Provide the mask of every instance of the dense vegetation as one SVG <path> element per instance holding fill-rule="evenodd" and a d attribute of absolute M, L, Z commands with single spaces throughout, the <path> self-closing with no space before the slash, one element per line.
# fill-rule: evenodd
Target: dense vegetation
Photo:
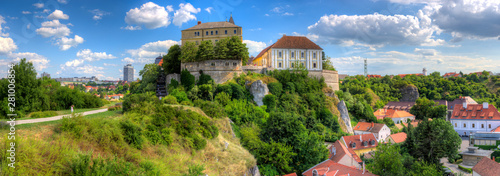
<path fill-rule="evenodd" d="M 241 60 L 243 64 L 248 62 L 249 55 L 248 50 L 245 43 L 242 43 L 241 39 L 237 36 L 230 37 L 223 39 L 215 43 L 215 47 L 210 40 L 202 41 L 198 47 L 194 42 L 187 42 L 182 46 L 181 53 L 178 59 L 183 62 L 195 62 L 209 60 Z"/>
<path fill-rule="evenodd" d="M 32 63 L 25 60 L 27 59 L 22 59 L 12 68 L 15 72 L 15 110 L 19 117 L 24 117 L 26 113 L 40 111 L 58 110 L 69 109 L 72 104 L 77 108 L 94 108 L 103 106 L 103 102 L 100 98 L 89 93 L 83 92 L 77 89 L 72 89 L 60 86 L 60 83 L 46 77 L 39 79 L 36 78 L 37 74 L 35 69 Z M 0 118 L 5 118 L 7 113 L 11 113 L 8 108 L 8 89 L 9 79 L 2 79 L 0 82 Z"/>

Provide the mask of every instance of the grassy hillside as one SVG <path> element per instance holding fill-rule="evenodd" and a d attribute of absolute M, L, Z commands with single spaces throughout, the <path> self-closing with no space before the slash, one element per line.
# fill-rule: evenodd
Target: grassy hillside
<path fill-rule="evenodd" d="M 74 116 L 70 119 L 66 119 L 41 125 L 32 125 L 18 126 L 16 133 L 16 167 L 15 172 L 7 167 L 6 152 L 0 152 L 1 175 L 128 175 L 180 175 L 194 173 L 201 167 L 204 173 L 210 175 L 224 175 L 228 173 L 236 175 L 242 175 L 251 167 L 256 166 L 256 161 L 252 155 L 240 145 L 239 140 L 232 136 L 228 118 L 221 118 L 213 119 L 203 114 L 199 116 L 200 109 L 191 107 L 173 107 L 164 109 L 187 117 L 200 118 L 199 122 L 207 122 L 218 129 L 218 135 L 208 138 L 201 135 L 207 142 L 202 149 L 195 150 L 192 138 L 186 137 L 177 133 L 174 124 L 184 124 L 179 120 L 186 120 L 175 117 L 164 124 L 170 124 L 166 129 L 170 130 L 168 137 L 161 133 L 156 133 L 148 129 L 153 122 L 156 114 L 145 114 L 113 112 L 105 112 L 88 117 Z M 8 140 L 6 135 L 1 135 L 0 139 L 1 143 L 0 150 L 7 151 Z M 151 139 L 159 134 L 168 142 L 159 142 Z M 0 134 L 7 134 L 7 129 L 1 129 Z M 225 142 L 229 144 L 225 150 Z M 203 130 L 196 130 L 195 134 Z M 199 138 L 194 141 L 201 141 Z"/>

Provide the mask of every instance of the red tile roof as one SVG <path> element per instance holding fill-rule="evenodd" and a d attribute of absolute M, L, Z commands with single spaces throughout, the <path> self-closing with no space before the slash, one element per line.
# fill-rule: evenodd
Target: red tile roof
<path fill-rule="evenodd" d="M 487 157 L 484 157 L 471 169 L 480 175 L 483 176 L 499 176 L 500 172 L 500 164 L 492 160 Z"/>
<path fill-rule="evenodd" d="M 500 126 L 497 127 L 490 132 L 500 132 Z"/>
<path fill-rule="evenodd" d="M 354 128 L 352 129 L 354 130 L 361 131 L 365 131 L 374 133 L 378 133 L 383 128 L 385 124 L 377 123 L 370 122 L 372 123 L 366 122 L 358 122 Z"/>
<path fill-rule="evenodd" d="M 395 118 L 408 117 L 415 116 L 403 110 L 385 109 L 380 109 L 376 111 L 375 110 L 374 114 L 377 118 L 378 119 L 391 118 Z M 396 109 L 399 109 L 397 106 Z"/>
<path fill-rule="evenodd" d="M 358 155 L 351 149 L 347 149 L 347 147 L 342 144 L 343 143 L 339 141 L 341 140 L 337 140 L 335 143 L 328 148 L 329 152 L 329 157 L 332 161 L 337 162 L 338 162 L 346 155 L 347 155 L 353 158 L 356 162 L 361 163 L 362 161 Z M 335 148 L 335 155 L 333 154 L 332 149 L 333 148 Z"/>
<path fill-rule="evenodd" d="M 451 77 L 458 77 L 461 75 L 459 73 L 453 72 L 448 72 L 450 73 L 446 73 L 442 76 L 446 78 Z"/>
<path fill-rule="evenodd" d="M 421 73 L 416 73 L 414 74 L 398 74 L 398 76 L 400 76 L 402 78 L 406 76 L 413 75 L 419 76 L 423 76 L 423 74 Z"/>
<path fill-rule="evenodd" d="M 363 175 L 363 170 L 358 169 L 354 167 L 351 167 L 340 164 L 329 159 L 307 170 L 302 173 L 303 176 L 312 176 L 315 169 L 318 173 L 318 175 L 333 176 L 341 176 L 345 175 L 356 176 L 377 176 L 367 171 L 366 169 Z"/>
<path fill-rule="evenodd" d="M 288 36 L 284 35 L 282 38 L 278 39 L 278 41 L 272 45 L 272 48 L 284 48 L 303 49 L 313 49 L 322 50 L 322 48 L 304 36 Z"/>
<path fill-rule="evenodd" d="M 297 174 L 295 173 L 290 173 L 292 174 L 282 175 L 285 176 L 297 176 Z"/>
<path fill-rule="evenodd" d="M 373 148 L 377 146 L 378 146 L 378 142 L 375 137 L 373 133 L 369 133 L 371 134 L 366 134 L 350 136 L 344 136 L 340 139 L 344 142 L 344 144 L 348 149 L 357 150 L 369 148 Z M 370 141 L 374 141 L 374 143 L 375 144 L 371 145 Z M 361 140 L 360 138 L 361 135 Z M 362 144 L 364 143 L 365 145 Z"/>
<path fill-rule="evenodd" d="M 383 76 L 379 75 L 367 75 L 368 78 L 380 78 Z"/>
<path fill-rule="evenodd" d="M 482 120 L 500 120 L 500 114 L 496 108 L 493 105 L 489 104 L 486 109 L 483 109 L 483 104 L 471 104 L 467 105 L 467 111 L 463 106 L 463 105 L 459 104 L 455 105 L 451 119 L 461 119 Z"/>
<path fill-rule="evenodd" d="M 162 66 L 163 62 L 163 58 L 159 61 L 158 65 L 161 66 Z"/>
<path fill-rule="evenodd" d="M 405 141 L 407 137 L 407 134 L 403 132 L 398 133 L 392 134 L 390 136 L 392 140 L 396 143 L 400 143 Z"/>

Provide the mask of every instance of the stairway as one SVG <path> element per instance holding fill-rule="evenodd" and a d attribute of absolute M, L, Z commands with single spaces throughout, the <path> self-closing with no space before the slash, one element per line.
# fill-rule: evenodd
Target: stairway
<path fill-rule="evenodd" d="M 166 77 L 164 73 L 162 72 L 161 72 L 158 77 L 157 79 L 157 83 L 156 96 L 159 97 L 164 97 L 168 95 L 168 94 L 165 81 L 166 81 Z"/>

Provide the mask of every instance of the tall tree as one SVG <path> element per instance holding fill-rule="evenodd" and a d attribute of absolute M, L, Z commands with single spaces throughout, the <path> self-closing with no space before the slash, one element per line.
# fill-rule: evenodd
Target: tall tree
<path fill-rule="evenodd" d="M 197 51 L 198 49 L 194 42 L 186 42 L 182 47 L 181 51 L 180 60 L 183 62 L 195 62 L 196 60 Z"/>
<path fill-rule="evenodd" d="M 182 51 L 179 45 L 174 45 L 169 48 L 167 55 L 163 56 L 163 64 L 164 72 L 167 74 L 176 73 L 180 73 L 181 71 L 181 59 L 180 61 L 181 51 Z"/>
<path fill-rule="evenodd" d="M 200 45 L 198 47 L 197 56 L 197 60 L 200 61 L 209 60 L 213 59 L 214 55 L 214 48 L 212 43 L 211 40 L 204 40 L 206 41 L 202 41 Z"/>
<path fill-rule="evenodd" d="M 160 69 L 160 67 L 156 64 L 152 63 L 150 64 L 146 64 L 143 69 L 143 70 L 140 71 L 139 74 L 142 78 L 141 83 L 139 87 L 140 92 L 155 91 L 156 87 L 156 81 L 158 77 Z"/>
<path fill-rule="evenodd" d="M 426 98 L 421 98 L 417 99 L 416 104 L 410 109 L 410 113 L 414 115 L 415 115 L 416 119 L 420 119 L 433 118 L 431 119 L 438 118 L 443 118 L 447 115 L 447 110 L 446 106 L 443 105 L 437 106 L 437 102 L 435 102 Z"/>
<path fill-rule="evenodd" d="M 226 59 L 228 58 L 228 54 L 229 50 L 227 47 L 228 42 L 228 38 L 224 39 L 222 39 L 217 42 L 216 43 L 214 49 L 215 59 L 222 60 Z"/>
<path fill-rule="evenodd" d="M 373 164 L 369 165 L 369 170 L 375 174 L 380 175 L 384 175 L 399 176 L 404 175 L 404 172 L 403 163 L 401 160 L 402 157 L 399 150 L 400 150 L 398 146 L 396 145 L 392 145 L 389 143 L 379 143 L 376 150 L 374 155 L 373 156 L 374 159 Z"/>
<path fill-rule="evenodd" d="M 231 36 L 233 37 L 229 38 L 227 45 L 228 51 L 229 49 L 228 58 L 226 59 L 237 60 L 241 60 L 243 64 L 248 62 L 249 54 L 248 49 L 246 46 L 246 44 L 241 41 L 240 37 L 236 36 Z"/>

